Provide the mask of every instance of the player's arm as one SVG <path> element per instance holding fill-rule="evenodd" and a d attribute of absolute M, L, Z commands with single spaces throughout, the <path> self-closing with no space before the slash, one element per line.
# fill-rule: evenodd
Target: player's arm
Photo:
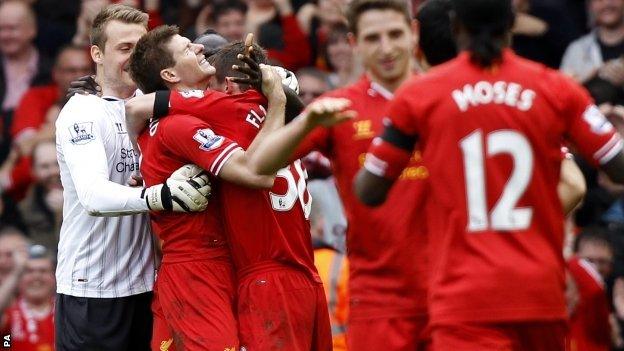
<path fill-rule="evenodd" d="M 558 195 L 565 214 L 567 215 L 582 202 L 587 190 L 585 179 L 581 171 L 571 155 L 567 156 L 562 161 L 560 173 L 560 179 L 557 188 Z"/>
<path fill-rule="evenodd" d="M 66 163 L 81 206 L 90 214 L 96 216 L 119 216 L 146 212 L 150 210 L 200 211 L 206 209 L 207 203 L 205 189 L 199 189 L 206 185 L 207 179 L 198 187 L 184 179 L 171 178 L 164 184 L 160 184 L 147 188 L 136 188 L 126 186 L 110 181 L 108 174 L 108 156 L 105 151 L 103 141 L 107 134 L 103 116 L 96 116 L 93 111 L 89 111 L 89 106 L 74 104 L 68 108 L 58 120 L 56 129 L 57 140 L 61 147 L 63 157 Z"/>
<path fill-rule="evenodd" d="M 624 142 L 621 136 L 600 110 L 593 102 L 587 91 L 577 84 L 567 80 L 559 90 L 566 93 L 561 97 L 566 103 L 567 108 L 564 112 L 566 133 L 567 138 L 574 144 L 587 161 L 601 169 L 616 183 L 624 184 Z"/>
<path fill-rule="evenodd" d="M 150 119 L 154 115 L 154 111 L 157 92 L 134 97 L 126 102 L 125 106 L 126 114 L 126 124 L 130 139 L 135 142 L 141 132 L 147 125 Z"/>
<path fill-rule="evenodd" d="M 216 134 L 207 123 L 192 115 L 173 115 L 158 121 L 157 136 L 160 142 L 175 155 L 187 162 L 195 164 L 214 176 L 239 185 L 251 188 L 269 188 L 273 186 L 274 176 L 260 175 L 251 168 L 245 151 L 235 142 L 223 136 Z"/>
<path fill-rule="evenodd" d="M 355 112 L 347 109 L 351 103 L 349 100 L 340 98 L 323 98 L 314 102 L 307 107 L 301 115 L 292 122 L 268 135 L 257 148 L 253 155 L 250 155 L 250 161 L 254 170 L 261 174 L 272 174 L 284 166 L 288 161 L 296 148 L 306 135 L 317 127 L 322 126 L 328 127 L 333 125 L 338 124 L 355 117 Z"/>
<path fill-rule="evenodd" d="M 416 141 L 416 137 L 403 132 L 391 124 L 387 124 L 381 137 L 378 137 L 373 140 L 365 159 L 364 166 L 357 174 L 355 178 L 354 189 L 356 195 L 366 206 L 379 206 L 384 202 L 390 189 L 408 163 L 412 154 Z"/>
<path fill-rule="evenodd" d="M 361 202 L 368 206 L 379 206 L 384 202 L 391 187 L 407 165 L 410 159 L 417 141 L 417 131 L 414 124 L 414 114 L 415 108 L 410 105 L 414 102 L 412 87 L 406 83 L 397 93 L 390 104 L 388 114 L 389 118 L 384 119 L 384 130 L 381 136 L 374 139 L 365 158 L 364 166 L 355 177 L 354 186 L 354 192 Z"/>

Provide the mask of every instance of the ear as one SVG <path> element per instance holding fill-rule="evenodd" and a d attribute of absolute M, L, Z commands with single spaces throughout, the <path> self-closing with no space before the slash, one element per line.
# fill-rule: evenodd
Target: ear
<path fill-rule="evenodd" d="M 227 94 L 234 94 L 240 92 L 240 88 L 239 84 L 236 83 L 231 81 L 230 77 L 226 77 L 225 81 L 223 84 L 223 91 Z"/>
<path fill-rule="evenodd" d="M 160 71 L 160 77 L 167 83 L 174 84 L 179 83 L 181 79 L 177 74 L 173 68 L 166 68 Z"/>
<path fill-rule="evenodd" d="M 103 57 L 103 53 L 97 45 L 92 45 L 90 48 L 90 54 L 93 61 L 97 64 L 102 64 Z"/>

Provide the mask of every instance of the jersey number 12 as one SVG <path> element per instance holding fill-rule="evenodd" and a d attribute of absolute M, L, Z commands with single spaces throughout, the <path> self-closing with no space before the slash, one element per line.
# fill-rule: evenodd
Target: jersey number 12
<path fill-rule="evenodd" d="M 531 146 L 526 137 L 517 131 L 509 130 L 500 130 L 489 133 L 486 137 L 487 151 L 484 147 L 483 131 L 478 129 L 460 141 L 460 145 L 463 155 L 468 213 L 467 231 L 472 232 L 491 230 L 509 231 L 527 229 L 530 225 L 533 212 L 532 207 L 516 208 L 517 203 L 523 195 L 530 182 L 533 171 L 533 154 Z M 491 157 L 500 154 L 509 154 L 513 160 L 513 171 L 502 192 L 501 196 L 489 214 L 487 209 L 485 157 Z"/>

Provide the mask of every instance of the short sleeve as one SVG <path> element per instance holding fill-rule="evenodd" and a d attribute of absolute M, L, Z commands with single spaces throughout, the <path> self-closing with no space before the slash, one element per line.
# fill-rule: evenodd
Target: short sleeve
<path fill-rule="evenodd" d="M 610 161 L 617 153 L 621 151 L 624 145 L 620 136 L 612 125 L 593 102 L 588 93 L 581 86 L 571 81 L 566 82 L 564 91 L 568 92 L 566 99 L 567 107 L 565 112 L 566 124 L 566 133 L 567 137 L 577 148 L 584 157 L 595 165 L 601 165 Z"/>
<path fill-rule="evenodd" d="M 189 162 L 196 164 L 213 175 L 217 177 L 223 166 L 233 154 L 241 149 L 238 144 L 227 138 L 217 134 L 211 129 L 210 125 L 193 116 L 183 115 L 171 115 L 161 121 L 157 129 L 160 141 L 163 143 L 163 147 Z"/>

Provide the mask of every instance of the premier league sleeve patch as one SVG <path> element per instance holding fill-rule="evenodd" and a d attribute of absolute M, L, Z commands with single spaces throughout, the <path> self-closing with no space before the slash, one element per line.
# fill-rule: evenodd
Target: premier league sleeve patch
<path fill-rule="evenodd" d="M 224 137 L 217 135 L 210 129 L 201 129 L 196 132 L 192 139 L 196 140 L 200 144 L 199 148 L 205 151 L 210 151 L 216 149 L 222 145 L 224 140 Z"/>
<path fill-rule="evenodd" d="M 70 140 L 72 144 L 79 145 L 87 144 L 96 138 L 93 133 L 93 122 L 83 122 L 81 123 L 74 123 L 73 125 L 69 126 L 69 130 L 71 138 Z"/>

